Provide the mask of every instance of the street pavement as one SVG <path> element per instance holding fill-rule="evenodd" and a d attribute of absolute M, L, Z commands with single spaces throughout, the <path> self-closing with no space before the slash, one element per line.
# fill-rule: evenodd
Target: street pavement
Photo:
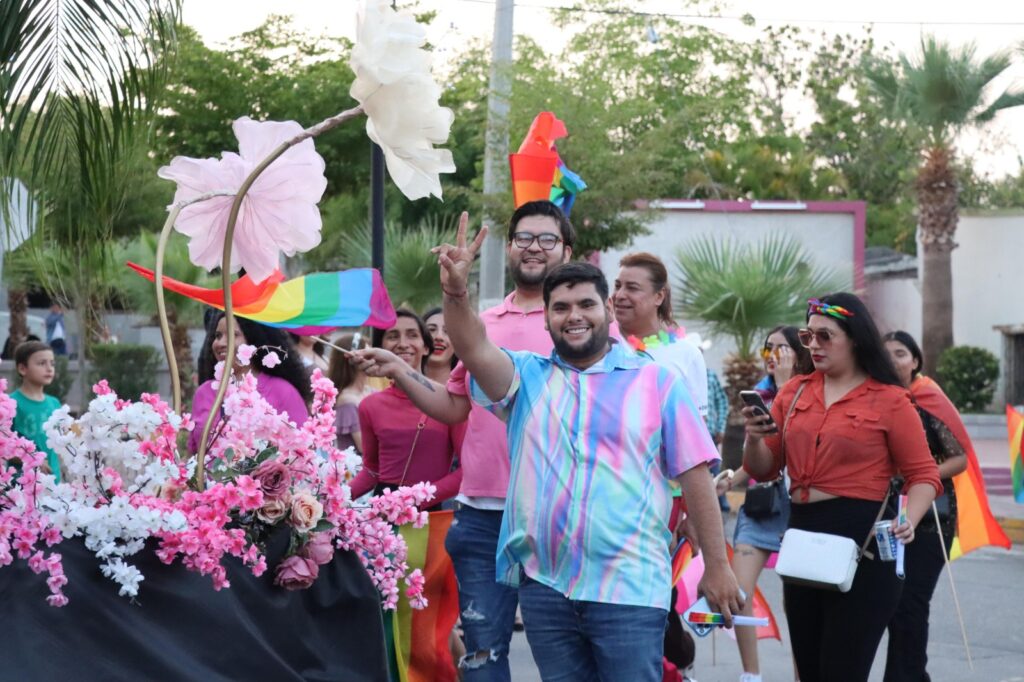
<path fill-rule="evenodd" d="M 929 672 L 933 681 L 1024 682 L 1024 632 L 1020 618 L 1024 611 L 1024 547 L 1016 543 L 1011 550 L 988 548 L 980 549 L 954 562 L 952 570 L 966 626 L 974 668 L 968 666 L 947 572 L 943 572 L 932 602 L 929 649 Z M 784 641 L 762 640 L 759 647 L 763 677 L 766 682 L 787 682 L 794 679 L 784 614 L 781 605 L 781 580 L 770 570 L 764 573 L 759 584 L 777 617 Z M 693 676 L 699 682 L 736 682 L 742 672 L 735 643 L 725 632 L 697 641 L 697 655 Z M 540 681 L 524 633 L 515 633 L 511 649 L 512 681 L 517 682 Z M 882 680 L 886 647 L 884 638 L 871 673 L 872 682 Z M 995 500 L 1000 508 L 1019 517 L 1024 516 L 1024 507 L 1004 498 Z M 727 520 L 727 537 L 731 537 L 733 516 Z"/>

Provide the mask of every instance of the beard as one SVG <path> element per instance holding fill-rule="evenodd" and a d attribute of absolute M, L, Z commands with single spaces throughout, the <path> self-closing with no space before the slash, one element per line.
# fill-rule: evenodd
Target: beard
<path fill-rule="evenodd" d="M 521 261 L 512 268 L 511 273 L 512 278 L 517 286 L 535 287 L 541 285 L 552 267 L 551 265 L 546 263 L 542 270 L 536 273 L 528 273 L 523 270 Z"/>
<path fill-rule="evenodd" d="M 607 319 L 604 324 L 593 329 L 590 339 L 581 346 L 575 347 L 569 344 L 561 334 L 553 339 L 555 350 L 564 360 L 571 361 L 585 360 L 591 358 L 608 345 L 609 339 L 609 323 Z"/>

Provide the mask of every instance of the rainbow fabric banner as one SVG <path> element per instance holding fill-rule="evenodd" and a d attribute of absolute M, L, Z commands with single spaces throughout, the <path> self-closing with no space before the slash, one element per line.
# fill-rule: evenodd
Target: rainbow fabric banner
<path fill-rule="evenodd" d="M 235 315 L 301 335 L 316 335 L 329 332 L 339 327 L 354 327 L 367 325 L 387 330 L 395 324 L 396 314 L 380 275 L 375 269 L 365 268 L 326 273 L 315 273 L 285 281 L 279 269 L 261 283 L 255 283 L 246 275 L 232 283 L 231 292 Z M 164 288 L 222 310 L 224 306 L 224 290 L 194 286 L 164 276 Z M 128 266 L 144 278 L 155 282 L 155 272 L 129 261 Z"/>
<path fill-rule="evenodd" d="M 911 384 L 910 391 L 917 405 L 943 422 L 963 448 L 967 457 L 967 469 L 952 478 L 957 504 L 957 524 L 956 533 L 950 549 L 950 559 L 955 559 L 980 547 L 988 545 L 1010 548 L 1011 542 L 991 512 L 980 466 L 970 438 L 957 410 L 935 381 L 922 375 Z"/>
<path fill-rule="evenodd" d="M 397 609 L 392 616 L 389 641 L 393 642 L 392 679 L 396 682 L 455 682 L 457 678 L 456 668 L 449 647 L 449 637 L 458 618 L 459 610 L 457 585 L 451 560 L 444 547 L 445 539 L 453 518 L 453 511 L 429 512 L 428 524 L 418 529 L 408 525 L 400 526 L 400 532 L 407 545 L 407 563 L 411 569 L 420 568 L 425 578 L 424 591 L 428 604 L 423 610 L 413 610 L 403 592 L 400 597 Z"/>
<path fill-rule="evenodd" d="M 704 571 L 703 555 L 693 556 L 690 542 L 684 542 L 674 555 L 672 565 L 672 583 L 677 589 L 677 601 L 674 607 L 678 613 L 682 614 L 698 599 L 697 588 Z M 781 633 L 774 615 L 766 599 L 759 588 L 755 588 L 753 599 L 753 617 L 769 619 L 769 625 L 756 627 L 757 639 L 776 639 L 781 641 Z M 726 547 L 729 559 L 731 564 L 733 552 L 731 545 L 727 542 Z M 732 629 L 728 629 L 729 636 L 734 636 Z"/>
<path fill-rule="evenodd" d="M 1010 465 L 1013 488 L 1014 498 L 1017 503 L 1024 504 L 1024 461 L 1022 461 L 1022 438 L 1024 438 L 1024 416 L 1008 404 L 1006 408 L 1009 445 Z"/>
<path fill-rule="evenodd" d="M 555 141 L 568 135 L 565 125 L 552 112 L 541 112 L 535 118 L 517 153 L 509 155 L 514 204 L 516 208 L 527 202 L 546 199 L 557 205 L 565 215 L 569 215 L 577 194 L 586 189 L 586 183 L 563 163 L 558 154 Z"/>

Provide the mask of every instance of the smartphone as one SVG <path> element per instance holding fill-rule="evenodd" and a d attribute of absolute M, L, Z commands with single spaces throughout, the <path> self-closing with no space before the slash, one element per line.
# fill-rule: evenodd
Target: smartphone
<path fill-rule="evenodd" d="M 742 402 L 746 405 L 754 408 L 755 414 L 760 415 L 768 416 L 768 423 L 773 427 L 772 432 L 777 432 L 778 430 L 771 416 L 770 411 L 764 402 L 760 394 L 755 391 L 741 391 L 740 395 Z"/>

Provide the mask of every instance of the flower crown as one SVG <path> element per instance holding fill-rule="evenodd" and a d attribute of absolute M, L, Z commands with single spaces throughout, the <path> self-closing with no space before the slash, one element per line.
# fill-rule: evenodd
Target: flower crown
<path fill-rule="evenodd" d="M 816 314 L 827 315 L 841 320 L 852 317 L 855 314 L 840 306 L 831 305 L 823 302 L 818 299 L 808 299 L 808 315 Z"/>

